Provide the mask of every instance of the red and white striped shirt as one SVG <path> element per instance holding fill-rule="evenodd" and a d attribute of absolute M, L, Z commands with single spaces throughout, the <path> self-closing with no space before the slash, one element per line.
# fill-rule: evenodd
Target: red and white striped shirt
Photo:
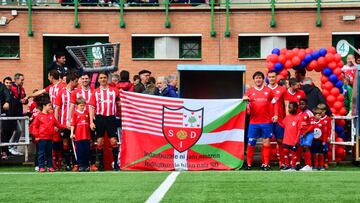
<path fill-rule="evenodd" d="M 90 105 L 94 107 L 96 111 L 95 114 L 98 115 L 107 116 L 111 116 L 115 115 L 117 110 L 117 106 L 116 104 L 119 100 L 119 91 L 115 88 L 109 87 L 109 86 L 105 89 L 104 89 L 100 87 L 94 90 L 90 100 Z"/>
<path fill-rule="evenodd" d="M 71 92 L 67 88 L 63 88 L 59 93 L 56 98 L 55 105 L 60 108 L 60 123 L 64 125 L 66 125 L 67 121 L 70 121 L 71 115 L 69 115 L 70 108 L 70 104 Z"/>
<path fill-rule="evenodd" d="M 52 84 L 46 87 L 45 90 L 45 91 L 49 93 L 50 100 L 52 105 L 53 105 L 54 108 L 55 106 L 56 98 L 59 93 L 62 89 L 66 87 L 66 84 L 65 86 L 61 81 L 55 84 Z"/>
<path fill-rule="evenodd" d="M 70 102 L 71 104 L 75 104 L 76 106 L 76 99 L 80 98 L 84 98 L 86 101 L 86 110 L 88 111 L 90 110 L 89 105 L 90 107 L 90 103 L 91 95 L 92 95 L 94 90 L 90 88 L 87 89 L 87 90 L 82 87 L 80 87 L 78 88 L 72 92 Z"/>

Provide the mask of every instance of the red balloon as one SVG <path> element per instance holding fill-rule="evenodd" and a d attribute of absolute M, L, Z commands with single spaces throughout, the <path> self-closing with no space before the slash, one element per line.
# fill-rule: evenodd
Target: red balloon
<path fill-rule="evenodd" d="M 339 96 L 340 92 L 338 88 L 337 87 L 333 87 L 330 91 L 330 94 L 336 97 Z"/>
<path fill-rule="evenodd" d="M 334 58 L 334 55 L 331 53 L 327 53 L 325 56 L 325 58 L 328 63 L 333 62 Z"/>
<path fill-rule="evenodd" d="M 318 66 L 322 69 L 327 65 L 327 61 L 326 61 L 325 57 L 319 57 L 317 61 L 318 61 Z"/>
<path fill-rule="evenodd" d="M 309 67 L 311 70 L 315 70 L 315 71 L 319 72 L 318 65 L 318 64 L 316 60 L 314 60 L 310 62 Z"/>
<path fill-rule="evenodd" d="M 285 78 L 287 78 L 288 74 L 288 71 L 285 69 L 284 69 L 280 72 L 280 76 L 281 75 Z"/>
<path fill-rule="evenodd" d="M 344 63 L 341 59 L 341 61 L 337 63 L 337 67 L 342 68 L 344 65 Z"/>
<path fill-rule="evenodd" d="M 342 74 L 338 75 L 338 80 L 344 81 L 342 80 L 344 79 Z"/>
<path fill-rule="evenodd" d="M 336 100 L 336 97 L 335 96 L 330 94 L 330 95 L 327 96 L 326 99 L 329 105 L 332 106 L 332 103 L 333 105 Z"/>
<path fill-rule="evenodd" d="M 324 84 L 325 85 L 325 89 L 328 89 L 326 90 L 331 91 L 332 87 L 333 89 L 333 84 L 329 81 Z"/>
<path fill-rule="evenodd" d="M 270 62 L 267 62 L 266 67 L 267 65 L 268 70 L 272 70 L 274 67 L 274 63 Z"/>
<path fill-rule="evenodd" d="M 336 119 L 335 121 L 336 125 L 343 126 L 345 125 L 345 120 L 341 119 Z"/>
<path fill-rule="evenodd" d="M 291 61 L 292 60 L 287 60 L 284 65 L 286 69 L 289 69 L 293 67 L 293 65 Z"/>
<path fill-rule="evenodd" d="M 344 108 L 344 104 L 342 102 L 338 101 L 336 101 L 333 105 L 333 106 L 338 112 L 343 106 Z"/>
<path fill-rule="evenodd" d="M 342 72 L 341 68 L 335 68 L 337 69 L 333 70 L 333 73 L 338 76 L 340 76 Z"/>
<path fill-rule="evenodd" d="M 331 112 L 334 114 L 338 113 L 337 112 L 336 109 L 332 108 L 330 108 Z M 330 105 L 330 104 L 329 103 L 329 105 Z"/>
<path fill-rule="evenodd" d="M 300 50 L 299 48 L 293 48 L 292 50 L 295 55 L 297 55 Z"/>
<path fill-rule="evenodd" d="M 322 91 L 323 90 L 326 90 L 325 86 L 326 85 L 322 83 L 321 86 Z"/>
<path fill-rule="evenodd" d="M 324 89 L 322 90 L 322 94 L 326 99 L 328 97 L 330 93 L 329 92 L 328 90 Z"/>
<path fill-rule="evenodd" d="M 328 48 L 327 49 L 327 53 L 337 54 L 336 53 L 336 48 L 334 47 L 330 47 Z"/>
<path fill-rule="evenodd" d="M 337 66 L 338 65 L 334 62 L 330 62 L 328 65 L 328 67 L 332 69 L 333 71 Z"/>
<path fill-rule="evenodd" d="M 276 54 L 271 54 L 269 57 L 270 62 L 274 63 L 278 62 L 278 55 Z"/>
<path fill-rule="evenodd" d="M 334 61 L 337 63 L 341 61 L 341 55 L 339 54 L 335 54 L 334 57 Z"/>
<path fill-rule="evenodd" d="M 294 56 L 291 61 L 293 62 L 291 63 L 295 66 L 296 66 L 300 65 L 301 61 L 300 57 L 296 56 Z"/>
<path fill-rule="evenodd" d="M 306 54 L 312 54 L 313 50 L 310 48 L 306 48 L 308 49 L 305 49 Z"/>
<path fill-rule="evenodd" d="M 344 98 L 345 99 L 343 94 L 339 94 L 337 97 L 337 101 L 344 102 Z"/>
<path fill-rule="evenodd" d="M 304 49 L 300 49 L 300 50 L 298 54 L 298 55 L 301 60 L 305 60 L 304 59 L 306 55 L 306 51 Z"/>
<path fill-rule="evenodd" d="M 329 81 L 328 77 L 324 75 L 322 75 L 321 78 L 321 83 L 323 83 L 323 84 Z"/>
<path fill-rule="evenodd" d="M 287 56 L 285 57 L 289 60 L 291 60 L 294 55 L 292 51 L 290 50 L 288 50 L 285 55 Z"/>
<path fill-rule="evenodd" d="M 283 64 L 285 64 L 286 60 L 286 58 L 284 54 L 282 54 L 278 57 L 278 61 Z"/>
<path fill-rule="evenodd" d="M 343 107 L 339 110 L 339 114 L 342 116 L 344 116 L 346 113 L 347 112 L 345 108 Z"/>
<path fill-rule="evenodd" d="M 286 48 L 282 48 L 280 51 L 280 54 L 285 55 L 287 51 L 287 49 Z"/>

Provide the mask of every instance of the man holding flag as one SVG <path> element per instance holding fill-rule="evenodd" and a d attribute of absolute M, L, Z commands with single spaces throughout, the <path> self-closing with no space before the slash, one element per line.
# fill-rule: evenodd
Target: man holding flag
<path fill-rule="evenodd" d="M 251 170 L 252 162 L 256 144 L 258 138 L 263 138 L 262 155 L 262 164 L 261 168 L 265 171 L 271 170 L 269 163 L 270 159 L 271 152 L 270 139 L 273 135 L 273 122 L 277 122 L 278 116 L 278 107 L 277 103 L 274 104 L 274 108 L 272 108 L 272 101 L 275 97 L 271 89 L 264 84 L 264 73 L 258 71 L 253 74 L 253 78 L 255 86 L 247 90 L 243 99 L 249 101 L 247 110 L 250 115 L 250 121 L 248 135 L 247 158 L 247 163 L 246 170 Z M 270 109 L 274 109 L 273 111 Z"/>

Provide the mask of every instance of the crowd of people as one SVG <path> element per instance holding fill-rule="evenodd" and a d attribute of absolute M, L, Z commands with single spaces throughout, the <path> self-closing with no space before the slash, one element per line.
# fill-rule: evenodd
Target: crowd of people
<path fill-rule="evenodd" d="M 177 85 L 178 83 L 176 74 L 152 78 L 150 70 L 142 70 L 130 80 L 130 75 L 128 71 L 122 70 L 120 74 L 104 72 L 84 73 L 65 68 L 66 59 L 64 54 L 57 54 L 54 61 L 48 68 L 48 79 L 51 84 L 45 88 L 39 90 L 35 89 L 31 94 L 26 95 L 23 87 L 25 78 L 23 74 L 19 73 L 15 74 L 14 80 L 10 77 L 5 77 L 0 85 L 1 116 L 30 116 L 30 132 L 36 145 L 36 156 L 35 163 L 37 171 L 43 172 L 47 171 L 52 172 L 61 170 L 86 171 L 104 170 L 104 136 L 108 135 L 112 151 L 114 164 L 113 169 L 119 171 L 119 147 L 121 143 L 121 130 L 119 94 L 119 90 L 169 97 L 178 97 Z M 248 145 L 246 151 L 247 163 L 244 169 L 251 170 L 256 143 L 258 138 L 262 138 L 263 142 L 261 156 L 263 170 L 271 170 L 270 161 L 272 152 L 270 143 L 271 139 L 276 139 L 279 151 L 279 166 L 281 170 L 325 170 L 327 166 L 327 155 L 331 130 L 331 113 L 321 92 L 314 84 L 311 78 L 305 76 L 307 72 L 303 69 L 295 71 L 295 77 L 291 77 L 277 81 L 277 73 L 273 71 L 268 72 L 265 78 L 264 73 L 258 71 L 253 75 L 254 87 L 248 88 L 243 99 L 248 100 L 247 112 L 250 118 L 250 123 L 248 129 Z M 354 76 L 354 68 L 356 64 L 350 55 L 347 64 L 344 68 L 344 85 L 345 105 L 347 112 L 351 114 L 352 100 L 351 86 Z M 21 124 L 16 121 L 2 121 L 1 141 L 18 143 L 21 133 Z M 1 159 L 7 159 L 8 155 L 23 155 L 14 147 L 1 147 Z M 301 167 L 302 157 L 306 166 Z M 28 105 L 27 109 L 23 111 L 23 105 Z M 94 60 L 94 67 L 98 61 Z"/>
<path fill-rule="evenodd" d="M 51 84 L 42 90 L 35 90 L 30 94 L 26 95 L 23 86 L 25 78 L 23 74 L 16 74 L 13 81 L 11 77 L 6 77 L 0 86 L 1 104 L 3 116 L 22 116 L 26 115 L 30 117 L 30 125 L 29 130 L 36 145 L 36 157 L 35 161 L 36 169 L 41 172 L 53 172 L 58 170 L 91 171 L 104 170 L 104 149 L 104 135 L 108 136 L 112 150 L 114 165 L 114 170 L 119 170 L 119 146 L 121 142 L 120 138 L 121 134 L 118 130 L 121 126 L 120 116 L 119 95 L 120 90 L 169 97 L 178 97 L 177 88 L 177 75 L 162 76 L 156 79 L 151 76 L 151 71 L 143 70 L 133 77 L 134 81 L 130 82 L 130 72 L 123 70 L 120 74 L 107 72 L 93 73 L 81 73 L 65 67 L 66 60 L 64 54 L 58 54 L 55 61 L 49 67 L 48 79 Z M 9 142 L 10 137 L 22 132 L 17 127 L 16 121 L 2 121 L 2 142 Z M 2 159 L 7 159 L 9 153 L 16 155 L 22 155 L 17 151 L 13 151 L 12 148 L 3 147 L 1 153 Z M 25 112 L 22 106 L 28 104 L 28 108 Z M 94 65 L 98 61 L 94 60 Z"/>
<path fill-rule="evenodd" d="M 306 69 L 295 70 L 295 77 L 291 77 L 290 72 L 288 78 L 276 81 L 277 75 L 276 71 L 269 71 L 266 79 L 264 73 L 258 71 L 253 74 L 254 87 L 248 88 L 243 99 L 248 100 L 247 112 L 250 118 L 248 130 L 248 143 L 246 152 L 247 162 L 244 170 L 251 170 L 257 139 L 262 138 L 263 143 L 261 153 L 262 162 L 261 169 L 266 171 L 271 170 L 270 163 L 272 155 L 271 140 L 276 140 L 278 149 L 280 170 L 292 171 L 297 170 L 307 171 L 312 170 L 324 170 L 328 168 L 328 152 L 332 128 L 331 119 L 332 114 L 327 104 L 326 100 L 319 89 L 313 82 L 311 78 L 306 76 Z M 357 67 L 354 56 L 350 54 L 347 58 L 347 63 L 343 69 L 343 83 L 344 105 L 349 116 L 352 112 L 352 85 Z M 305 164 L 301 166 L 302 158 Z"/>

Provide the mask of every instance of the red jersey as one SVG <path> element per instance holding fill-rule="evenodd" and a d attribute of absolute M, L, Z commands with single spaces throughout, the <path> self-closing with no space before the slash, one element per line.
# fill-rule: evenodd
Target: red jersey
<path fill-rule="evenodd" d="M 323 123 L 326 127 L 327 131 L 326 129 L 325 136 L 327 140 L 329 139 L 331 135 L 332 125 L 332 120 L 329 116 L 325 115 L 325 116 L 321 118 L 321 122 L 323 122 Z"/>
<path fill-rule="evenodd" d="M 41 112 L 35 117 L 35 119 L 33 123 L 33 134 L 38 138 L 41 140 L 51 140 L 53 139 L 53 135 L 57 133 L 57 131 L 55 130 L 55 126 L 56 127 L 60 129 L 64 129 L 67 127 L 66 126 L 59 123 L 55 118 L 53 114 L 49 113 L 45 114 Z"/>
<path fill-rule="evenodd" d="M 89 108 L 91 96 L 94 90 L 90 88 L 87 89 L 87 90 L 82 87 L 80 87 L 73 91 L 71 95 L 70 103 L 76 105 L 76 99 L 83 97 L 86 101 L 86 110 L 89 111 Z"/>
<path fill-rule="evenodd" d="M 265 86 L 260 89 L 253 87 L 247 90 L 245 94 L 249 98 L 250 118 L 250 124 L 257 124 L 272 123 L 272 117 L 275 115 L 273 114 L 278 115 L 277 109 L 277 105 L 275 103 L 275 107 L 273 111 L 272 107 L 273 103 L 271 103 L 274 96 L 271 89 L 269 87 Z"/>
<path fill-rule="evenodd" d="M 117 108 L 117 102 L 119 102 L 119 91 L 115 88 L 109 87 L 108 85 L 108 88 L 104 89 L 100 87 L 96 89 L 95 90 L 92 95 L 90 101 L 90 105 L 94 107 L 96 111 L 95 112 L 96 115 L 108 116 L 112 116 L 116 114 Z"/>
<path fill-rule="evenodd" d="M 275 87 L 267 86 L 271 89 L 274 96 L 274 98 L 272 101 L 273 105 L 273 109 L 275 104 L 276 102 L 278 106 L 278 122 L 280 122 L 284 119 L 286 114 L 285 112 L 284 95 L 286 91 L 287 91 L 285 87 L 277 85 Z M 273 111 L 275 110 L 271 110 Z"/>
<path fill-rule="evenodd" d="M 295 102 L 299 103 L 301 98 L 306 98 L 306 95 L 304 91 L 299 89 L 294 93 L 291 93 L 289 88 L 285 93 L 284 96 L 284 100 L 287 101 L 291 102 Z"/>
<path fill-rule="evenodd" d="M 314 127 L 314 139 L 321 140 L 324 142 L 327 142 L 327 128 L 325 123 L 320 120 L 319 121 L 315 121 L 313 125 Z"/>
<path fill-rule="evenodd" d="M 61 81 L 55 84 L 52 84 L 46 87 L 45 90 L 45 91 L 49 93 L 50 100 L 54 108 L 55 106 L 55 104 L 56 98 L 58 94 L 66 85 L 64 87 L 64 83 L 62 83 Z"/>
<path fill-rule="evenodd" d="M 314 125 L 314 114 L 308 109 L 306 109 L 306 110 L 300 113 L 299 112 L 300 128 L 300 135 L 304 135 L 305 132 L 312 132 L 314 128 L 313 123 Z"/>
<path fill-rule="evenodd" d="M 67 121 L 70 121 L 70 117 L 69 113 L 70 109 L 70 105 L 71 91 L 70 92 L 67 88 L 63 88 L 59 93 L 56 98 L 55 105 L 60 109 L 59 114 L 60 112 L 60 123 L 66 125 Z"/>
<path fill-rule="evenodd" d="M 90 123 L 89 114 L 86 110 L 82 112 L 78 110 L 75 110 L 73 114 L 71 120 L 71 126 L 74 126 L 75 128 L 75 139 L 76 141 L 83 140 L 90 140 Z"/>
<path fill-rule="evenodd" d="M 300 125 L 299 118 L 298 114 L 292 115 L 294 114 L 288 114 L 284 119 L 282 122 L 282 123 L 284 126 L 284 133 L 283 144 L 294 146 L 298 143 L 299 137 L 299 129 Z"/>

